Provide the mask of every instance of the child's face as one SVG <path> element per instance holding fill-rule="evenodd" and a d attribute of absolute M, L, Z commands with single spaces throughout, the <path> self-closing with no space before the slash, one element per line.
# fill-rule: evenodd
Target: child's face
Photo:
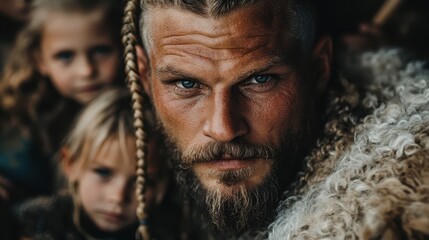
<path fill-rule="evenodd" d="M 85 170 L 73 175 L 78 176 L 78 196 L 85 211 L 99 229 L 108 232 L 115 232 L 137 221 L 136 213 L 137 203 L 134 187 L 135 177 L 135 165 L 133 157 L 135 148 L 131 138 L 127 144 L 129 160 L 124 159 L 124 155 L 119 145 L 119 142 L 115 140 L 104 143 L 96 157 Z"/>
<path fill-rule="evenodd" d="M 118 76 L 118 72 L 120 60 L 120 56 L 119 44 L 115 42 L 114 35 L 106 22 L 104 18 L 104 10 L 102 8 L 88 12 L 73 12 L 69 13 L 57 12 L 53 12 L 47 13 L 46 20 L 42 33 L 39 58 L 38 57 L 39 70 L 42 75 L 48 76 L 59 93 L 65 97 L 72 99 L 81 103 L 86 104 L 100 93 L 102 89 L 114 82 Z"/>

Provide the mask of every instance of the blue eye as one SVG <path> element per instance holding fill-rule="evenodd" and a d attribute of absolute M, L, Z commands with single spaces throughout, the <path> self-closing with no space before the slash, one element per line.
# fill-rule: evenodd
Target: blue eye
<path fill-rule="evenodd" d="M 176 85 L 177 86 L 180 88 L 184 88 L 189 89 L 194 87 L 198 84 L 194 81 L 190 80 L 181 80 L 177 82 Z"/>
<path fill-rule="evenodd" d="M 271 77 L 268 75 L 256 75 L 258 76 L 254 76 L 253 79 L 258 83 L 265 83 L 270 80 Z"/>
<path fill-rule="evenodd" d="M 275 87 L 277 83 L 281 78 L 278 75 L 274 74 L 259 74 L 261 75 L 256 75 L 249 77 L 241 86 L 240 84 L 240 89 L 244 92 L 263 93 L 269 91 Z"/>
<path fill-rule="evenodd" d="M 106 168 L 95 168 L 93 171 L 99 176 L 102 178 L 108 178 L 112 175 L 112 171 L 110 169 Z"/>
<path fill-rule="evenodd" d="M 54 56 L 55 59 L 65 62 L 70 62 L 73 57 L 73 52 L 71 51 L 61 51 L 57 53 Z"/>

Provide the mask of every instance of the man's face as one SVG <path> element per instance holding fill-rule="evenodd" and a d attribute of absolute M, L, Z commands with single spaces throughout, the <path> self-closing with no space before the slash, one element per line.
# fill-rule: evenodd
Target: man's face
<path fill-rule="evenodd" d="M 308 83 L 298 69 L 298 63 L 294 56 L 294 45 L 288 35 L 286 17 L 265 1 L 260 1 L 256 6 L 241 8 L 218 18 L 204 17 L 177 9 L 152 7 L 147 13 L 147 21 L 151 42 L 147 62 L 142 50 L 138 51 L 140 68 L 144 86 L 153 102 L 158 118 L 167 137 L 177 152 L 179 164 L 193 175 L 206 194 L 222 199 L 236 199 L 253 191 L 259 191 L 260 187 L 270 181 L 276 166 L 285 165 L 288 146 L 303 144 L 296 138 L 303 127 L 307 103 L 303 100 L 307 95 Z"/>

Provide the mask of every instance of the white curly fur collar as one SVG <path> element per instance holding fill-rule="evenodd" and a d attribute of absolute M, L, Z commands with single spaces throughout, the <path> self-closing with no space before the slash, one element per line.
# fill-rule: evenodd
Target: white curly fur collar
<path fill-rule="evenodd" d="M 422 62 L 406 62 L 401 58 L 399 50 L 386 49 L 375 53 L 366 53 L 359 58 L 361 66 L 368 68 L 372 72 L 373 80 L 367 87 L 367 94 L 358 103 L 372 109 L 372 113 L 361 119 L 354 120 L 358 122 L 352 132 L 351 141 L 343 147 L 333 146 L 325 159 L 318 159 L 317 169 L 306 180 L 305 187 L 297 191 L 299 195 L 294 195 L 281 202 L 276 219 L 269 227 L 268 232 L 269 239 L 416 239 L 429 238 L 429 73 Z M 334 141 L 329 144 L 339 144 Z"/>

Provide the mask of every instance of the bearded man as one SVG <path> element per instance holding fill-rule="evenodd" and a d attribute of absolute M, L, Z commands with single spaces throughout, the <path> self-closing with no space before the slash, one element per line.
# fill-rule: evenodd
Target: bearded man
<path fill-rule="evenodd" d="M 193 1 L 129 0 L 125 12 L 124 36 L 126 69 L 130 88 L 133 94 L 139 150 L 137 154 L 140 168 L 144 165 L 144 137 L 141 85 L 151 102 L 158 120 L 159 129 L 165 136 L 177 175 L 178 185 L 185 190 L 194 214 L 191 227 L 196 239 L 256 238 L 287 239 L 325 239 L 421 238 L 429 236 L 429 106 L 428 74 L 421 63 L 404 63 L 396 51 L 387 51 L 361 56 L 359 67 L 348 72 L 363 72 L 367 74 L 351 74 L 358 84 L 343 77 L 331 77 L 332 61 L 332 41 L 319 29 L 314 3 L 310 0 L 229 1 L 225 0 Z M 138 211 L 139 218 L 144 218 L 144 171 L 139 169 L 138 191 L 142 204 Z M 135 30 L 140 31 L 142 44 L 137 44 Z"/>

